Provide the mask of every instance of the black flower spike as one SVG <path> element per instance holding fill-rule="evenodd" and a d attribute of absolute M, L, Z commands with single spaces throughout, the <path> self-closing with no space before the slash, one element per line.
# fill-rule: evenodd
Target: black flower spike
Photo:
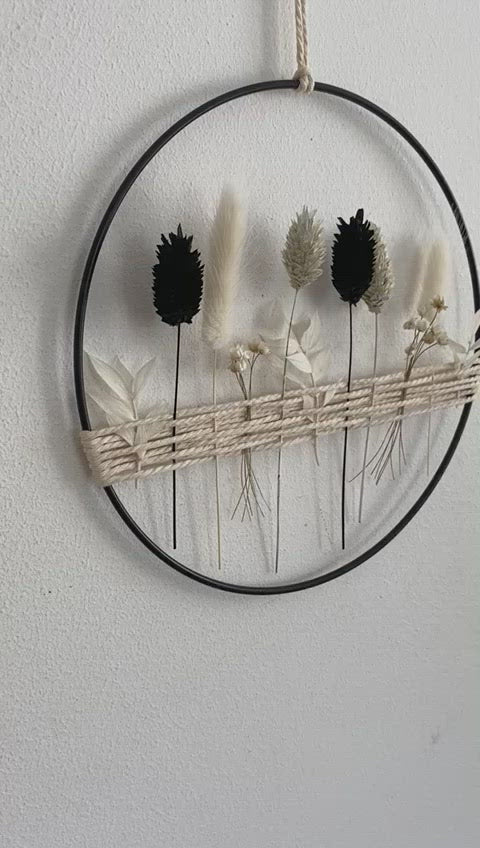
<path fill-rule="evenodd" d="M 183 322 L 190 323 L 199 310 L 202 296 L 204 267 L 201 263 L 199 250 L 192 250 L 193 236 L 184 236 L 180 223 L 176 233 L 170 233 L 168 239 L 162 233 L 161 244 L 157 246 L 157 255 L 158 263 L 153 266 L 153 282 L 154 304 L 156 310 L 164 322 L 175 327 Z"/>
<path fill-rule="evenodd" d="M 351 217 L 348 223 L 339 217 L 338 231 L 335 235 L 333 249 L 332 274 L 332 282 L 343 301 L 356 305 L 371 284 L 374 269 L 375 234 L 371 223 L 364 219 L 364 210 L 359 208 L 355 217 Z"/>

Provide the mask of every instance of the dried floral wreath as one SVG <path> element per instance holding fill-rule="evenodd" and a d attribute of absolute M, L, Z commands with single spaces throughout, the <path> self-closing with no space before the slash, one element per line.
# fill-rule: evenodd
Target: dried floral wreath
<path fill-rule="evenodd" d="M 222 457 L 238 455 L 240 481 L 232 518 L 261 520 L 267 511 L 275 513 L 274 573 L 280 570 L 282 499 L 282 454 L 287 445 L 310 441 L 318 464 L 320 435 L 343 431 L 340 532 L 341 548 L 346 548 L 346 490 L 352 479 L 361 478 L 358 521 L 362 521 L 368 475 L 379 484 L 388 468 L 395 478 L 407 463 L 404 433 L 407 418 L 423 413 L 428 419 L 427 470 L 430 465 L 430 421 L 434 410 L 460 406 L 467 410 L 480 386 L 480 311 L 476 312 L 472 333 L 465 345 L 451 339 L 440 319 L 448 306 L 449 261 L 446 245 L 436 242 L 428 248 L 419 274 L 410 313 L 405 316 L 404 330 L 410 333 L 403 368 L 394 374 L 379 374 L 379 320 L 387 308 L 395 280 L 388 249 L 379 226 L 367 219 L 362 208 L 348 219 L 339 218 L 332 246 L 331 280 L 336 291 L 349 308 L 348 338 L 349 349 L 344 378 L 334 383 L 328 381 L 329 358 L 317 313 L 299 314 L 299 294 L 304 287 L 320 285 L 325 269 L 327 246 L 323 228 L 316 212 L 306 206 L 293 218 L 287 232 L 281 258 L 293 293 L 288 317 L 277 303 L 266 326 L 257 328 L 247 340 L 233 337 L 232 314 L 241 277 L 240 266 L 247 231 L 245 206 L 232 188 L 223 189 L 213 223 L 205 267 L 191 235 L 185 235 L 181 225 L 167 236 L 161 235 L 153 272 L 153 306 L 163 322 L 177 328 L 173 404 L 146 401 L 145 389 L 157 363 L 152 358 L 133 374 L 117 356 L 110 365 L 83 350 L 83 330 L 89 289 L 102 241 L 128 189 L 154 155 L 191 121 L 225 102 L 258 91 L 295 87 L 295 82 L 281 81 L 249 85 L 209 102 L 177 123 L 144 154 L 118 191 L 103 220 L 87 261 L 77 312 L 75 343 L 75 369 L 77 396 L 82 423 L 81 439 L 92 473 L 138 538 L 168 563 L 202 582 L 232 591 L 266 593 L 307 588 L 345 572 L 377 551 L 407 523 L 438 481 L 460 437 L 467 416 L 462 417 L 447 457 L 416 505 L 388 536 L 365 554 L 325 576 L 301 583 L 269 587 L 236 586 L 192 571 L 159 549 L 134 522 L 111 487 L 117 482 L 144 479 L 163 471 L 172 474 L 172 549 L 177 547 L 177 473 L 188 466 L 209 461 L 214 462 L 217 536 L 217 568 L 221 572 L 223 532 L 220 477 Z M 201 310 L 203 342 L 212 353 L 212 403 L 206 407 L 178 407 L 182 324 L 189 324 Z M 475 303 L 479 305 L 478 280 L 470 241 L 458 206 L 438 168 L 414 137 L 388 114 L 353 93 L 313 82 L 311 89 L 347 99 L 383 119 L 414 148 L 435 177 L 453 211 L 463 239 L 470 270 Z M 373 316 L 374 348 L 372 376 L 354 378 L 354 310 L 363 302 Z M 268 449 L 277 451 L 276 497 L 272 504 L 265 495 L 255 461 L 255 452 Z M 349 431 L 364 429 L 363 462 L 352 478 L 347 477 Z M 217 377 L 220 369 L 229 369 L 240 397 L 217 403 Z M 278 371 L 277 392 L 266 395 L 255 391 L 257 370 L 261 367 Z M 103 417 L 104 427 L 91 430 L 86 406 L 85 393 Z M 425 353 L 447 351 L 447 358 L 423 360 Z"/>
<path fill-rule="evenodd" d="M 389 255 L 378 226 L 365 219 L 363 208 L 347 221 L 340 217 L 332 251 L 332 283 L 343 301 L 349 304 L 349 356 L 346 382 L 325 386 L 328 359 L 316 313 L 296 320 L 299 292 L 322 279 L 327 251 L 323 228 L 315 212 L 304 206 L 291 222 L 281 257 L 293 292 L 290 316 L 258 331 L 250 341 L 236 341 L 227 353 L 226 364 L 239 387 L 243 404 L 216 404 L 215 389 L 219 355 L 232 344 L 232 310 L 240 279 L 240 262 L 246 234 L 246 215 L 242 202 L 230 187 L 222 193 L 212 229 L 205 278 L 199 250 L 193 249 L 193 236 L 184 236 L 181 225 L 167 237 L 162 234 L 153 271 L 154 308 L 164 322 L 177 328 L 173 410 L 170 415 L 162 404 L 145 410 L 139 398 L 155 361 L 151 359 L 133 376 L 117 358 L 111 366 L 86 353 L 86 391 L 103 413 L 108 428 L 81 434 L 87 457 L 97 480 L 104 486 L 118 480 L 139 479 L 164 470 L 172 470 L 173 529 L 172 548 L 177 547 L 176 475 L 178 468 L 211 459 L 216 462 L 217 566 L 222 569 L 221 545 L 222 537 L 218 465 L 220 456 L 240 453 L 240 490 L 232 517 L 250 518 L 271 509 L 255 470 L 253 451 L 259 448 L 276 448 L 278 456 L 277 471 L 275 573 L 279 568 L 281 517 L 282 452 L 285 443 L 313 437 L 318 463 L 318 433 L 344 429 L 341 493 L 341 546 L 345 549 L 348 429 L 364 425 L 366 430 L 359 518 L 361 522 L 366 471 L 370 470 L 378 484 L 387 468 L 400 474 L 406 457 L 402 432 L 406 415 L 464 403 L 477 388 L 480 369 L 480 344 L 473 339 L 480 320 L 477 313 L 472 341 L 464 346 L 451 339 L 439 321 L 447 306 L 444 298 L 449 277 L 446 245 L 433 244 L 416 288 L 413 309 L 403 327 L 414 334 L 405 351 L 406 361 L 400 380 L 397 375 L 378 376 L 378 317 L 386 306 L 395 282 Z M 178 410 L 181 325 L 190 323 L 200 310 L 203 292 L 203 340 L 213 351 L 213 408 Z M 363 300 L 375 318 L 375 350 L 373 376 L 358 389 L 352 382 L 353 348 L 353 308 Z M 260 358 L 282 372 L 278 396 L 254 396 L 254 373 Z M 449 349 L 452 361 L 418 369 L 418 360 L 434 347 Z M 369 456 L 371 422 L 389 424 Z M 287 392 L 287 383 L 297 384 L 297 390 Z"/>

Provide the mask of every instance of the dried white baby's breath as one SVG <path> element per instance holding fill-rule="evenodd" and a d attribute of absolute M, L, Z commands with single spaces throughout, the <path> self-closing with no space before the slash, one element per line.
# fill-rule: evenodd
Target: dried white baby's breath
<path fill-rule="evenodd" d="M 251 352 L 258 355 L 268 355 L 270 351 L 267 345 L 260 339 L 256 339 L 248 343 L 248 347 Z"/>
<path fill-rule="evenodd" d="M 231 348 L 230 353 L 229 370 L 235 373 L 240 373 L 246 370 L 253 354 L 243 345 L 238 343 L 233 347 Z"/>
<path fill-rule="evenodd" d="M 418 331 L 419 332 L 424 332 L 428 329 L 429 323 L 426 319 L 422 317 L 419 317 L 415 320 L 414 325 L 414 329 Z"/>
<path fill-rule="evenodd" d="M 311 211 L 304 205 L 302 212 L 298 213 L 291 223 L 287 235 L 284 249 L 282 255 L 283 262 L 288 274 L 291 285 L 296 291 L 314 282 L 321 276 L 326 253 L 326 246 L 322 227 L 316 216 L 316 210 Z"/>
<path fill-rule="evenodd" d="M 440 312 L 441 311 L 446 311 L 448 308 L 443 297 L 439 296 L 437 296 L 433 298 L 431 302 L 431 306 L 436 310 Z"/>

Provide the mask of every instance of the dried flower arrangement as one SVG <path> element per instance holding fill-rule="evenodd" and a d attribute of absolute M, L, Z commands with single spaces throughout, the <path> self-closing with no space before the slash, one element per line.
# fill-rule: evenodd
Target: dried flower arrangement
<path fill-rule="evenodd" d="M 222 515 L 219 463 L 222 456 L 240 455 L 240 491 L 231 517 L 262 518 L 270 508 L 254 467 L 253 451 L 270 447 L 277 450 L 276 481 L 274 571 L 279 571 L 281 545 L 282 453 L 285 446 L 308 438 L 313 443 L 316 462 L 319 466 L 318 434 L 343 431 L 341 490 L 341 548 L 346 546 L 346 491 L 349 429 L 362 427 L 365 431 L 361 477 L 358 519 L 361 523 L 367 470 L 378 485 L 387 468 L 399 474 L 406 462 L 403 429 L 406 416 L 426 412 L 429 423 L 432 410 L 467 402 L 477 391 L 480 378 L 480 343 L 474 340 L 480 321 L 477 315 L 472 338 L 465 347 L 450 339 L 439 319 L 447 308 L 445 297 L 450 273 L 445 245 L 435 243 L 426 255 L 416 288 L 411 315 L 403 327 L 414 334 L 406 349 L 404 370 L 396 375 L 379 376 L 379 319 L 391 296 L 395 282 L 388 250 L 379 227 L 366 219 L 362 208 L 347 221 L 340 217 L 332 248 L 331 279 L 341 299 L 349 305 L 348 362 L 346 379 L 330 385 L 327 380 L 329 358 L 318 310 L 297 317 L 299 291 L 320 281 L 325 271 L 326 241 L 317 213 L 305 206 L 290 222 L 281 256 L 293 297 L 287 317 L 278 299 L 274 302 L 267 326 L 257 331 L 252 342 L 239 341 L 232 329 L 233 308 L 241 277 L 241 259 L 246 237 L 246 213 L 238 196 L 230 187 L 222 192 L 211 230 L 205 277 L 199 251 L 192 248 L 193 236 L 184 236 L 181 225 L 167 237 L 162 234 L 153 271 L 154 308 L 165 323 L 177 327 L 173 409 L 169 412 L 165 403 L 147 404 L 143 392 L 157 361 L 152 358 L 133 375 L 117 357 L 111 365 L 85 354 L 87 394 L 101 412 L 107 427 L 81 435 L 89 461 L 102 486 L 115 480 L 140 479 L 162 470 L 172 471 L 173 501 L 173 549 L 177 547 L 176 473 L 179 468 L 213 459 L 215 464 L 215 486 L 218 570 L 222 568 Z M 181 324 L 190 323 L 200 309 L 203 294 L 202 340 L 212 353 L 212 407 L 178 409 Z M 353 380 L 353 309 L 363 300 L 373 317 L 373 376 Z M 241 400 L 218 403 L 217 384 L 220 356 L 240 389 Z M 260 359 L 279 375 L 276 394 L 256 396 L 253 385 Z M 452 365 L 421 367 L 424 355 L 438 347 L 451 351 Z M 385 422 L 388 427 L 373 455 L 369 457 L 371 428 Z M 427 469 L 429 473 L 430 426 L 428 422 Z"/>

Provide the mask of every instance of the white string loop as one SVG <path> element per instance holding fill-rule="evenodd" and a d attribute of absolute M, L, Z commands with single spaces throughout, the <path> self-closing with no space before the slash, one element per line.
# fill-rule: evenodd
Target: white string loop
<path fill-rule="evenodd" d="M 307 28 L 306 5 L 306 0 L 295 0 L 295 15 L 297 68 L 293 78 L 299 81 L 298 91 L 309 94 L 314 90 L 314 81 L 308 65 L 308 43 Z"/>

